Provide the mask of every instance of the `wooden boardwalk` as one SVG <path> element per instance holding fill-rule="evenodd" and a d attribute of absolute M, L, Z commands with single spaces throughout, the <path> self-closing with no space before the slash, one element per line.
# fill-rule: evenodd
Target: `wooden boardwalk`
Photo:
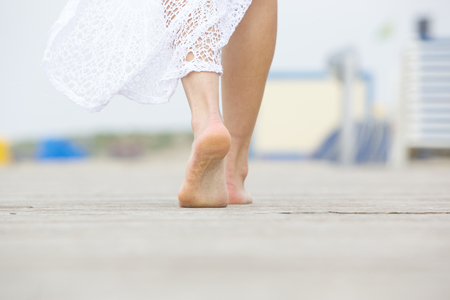
<path fill-rule="evenodd" d="M 19 164 L 0 169 L 0 300 L 33 299 L 57 300 L 174 299 L 343 299 L 348 300 L 393 299 L 450 299 L 450 165 L 416 166 L 399 171 L 378 167 L 362 167 L 346 169 L 328 165 L 291 162 L 252 162 L 248 186 L 255 199 L 255 204 L 244 206 L 230 206 L 224 209 L 182 209 L 177 206 L 176 194 L 184 173 L 184 164 L 176 160 L 169 163 L 153 161 L 127 162 L 88 162 L 64 164 Z"/>

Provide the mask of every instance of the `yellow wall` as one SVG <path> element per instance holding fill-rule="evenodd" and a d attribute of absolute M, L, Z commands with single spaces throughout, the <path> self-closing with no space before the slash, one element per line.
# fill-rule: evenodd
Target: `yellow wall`
<path fill-rule="evenodd" d="M 322 80 L 276 80 L 268 81 L 260 113 L 256 127 L 253 142 L 253 146 L 256 153 L 269 153 L 296 152 L 308 154 L 317 149 L 324 140 L 340 124 L 342 113 L 342 99 L 341 84 L 330 76 L 330 79 Z M 354 93 L 354 112 L 356 118 L 362 119 L 365 100 L 365 85 L 363 81 L 356 81 Z"/>

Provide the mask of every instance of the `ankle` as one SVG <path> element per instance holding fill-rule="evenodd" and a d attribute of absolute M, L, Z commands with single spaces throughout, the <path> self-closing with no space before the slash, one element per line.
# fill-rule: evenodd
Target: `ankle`
<path fill-rule="evenodd" d="M 249 143 L 246 141 L 238 140 L 232 135 L 232 143 L 230 151 L 226 158 L 226 163 L 227 173 L 231 176 L 235 178 L 244 180 L 248 173 L 248 163 Z"/>
<path fill-rule="evenodd" d="M 248 162 L 246 161 L 241 163 L 237 163 L 236 161 L 231 162 L 229 161 L 227 156 L 225 163 L 226 173 L 227 182 L 237 183 L 241 182 L 242 183 L 244 182 L 248 174 Z"/>
<path fill-rule="evenodd" d="M 220 114 L 216 113 L 208 113 L 210 114 L 205 114 L 201 116 L 197 116 L 193 115 L 191 121 L 191 126 L 193 130 L 194 134 L 194 136 L 196 136 L 200 134 L 209 126 L 213 124 L 217 124 L 218 123 L 223 124 Z"/>

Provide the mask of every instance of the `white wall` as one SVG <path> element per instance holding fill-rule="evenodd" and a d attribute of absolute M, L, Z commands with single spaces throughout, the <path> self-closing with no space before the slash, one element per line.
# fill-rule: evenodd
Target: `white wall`
<path fill-rule="evenodd" d="M 82 134 L 101 131 L 162 130 L 185 130 L 189 128 L 189 109 L 180 88 L 169 105 L 145 106 L 117 97 L 101 113 L 93 114 L 86 112 L 55 91 L 45 77 L 40 67 L 40 62 L 46 43 L 47 32 L 65 4 L 65 0 L 16 0 L 0 2 L 0 134 L 15 140 L 45 135 L 70 134 Z M 325 68 L 325 61 L 329 55 L 342 47 L 353 45 L 359 51 L 364 69 L 372 71 L 376 81 L 376 99 L 390 104 L 393 100 L 394 77 L 399 55 L 403 46 L 413 33 L 413 21 L 419 15 L 426 13 L 434 18 L 433 32 L 438 36 L 450 36 L 450 0 L 317 0 L 313 1 L 279 0 L 279 38 L 273 66 L 273 70 L 320 70 Z M 385 22 L 393 23 L 394 31 L 392 37 L 383 41 L 378 38 L 376 33 Z"/>

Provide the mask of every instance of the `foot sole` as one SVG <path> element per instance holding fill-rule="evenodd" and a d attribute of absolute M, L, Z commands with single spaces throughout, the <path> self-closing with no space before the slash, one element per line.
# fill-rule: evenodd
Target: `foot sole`
<path fill-rule="evenodd" d="M 180 207 L 226 207 L 228 204 L 228 192 L 225 180 L 224 164 L 223 160 L 229 151 L 231 143 L 230 135 L 224 125 L 219 123 L 210 125 L 198 138 L 193 145 L 193 150 L 187 166 L 185 179 L 181 188 L 178 194 L 179 203 Z"/>

